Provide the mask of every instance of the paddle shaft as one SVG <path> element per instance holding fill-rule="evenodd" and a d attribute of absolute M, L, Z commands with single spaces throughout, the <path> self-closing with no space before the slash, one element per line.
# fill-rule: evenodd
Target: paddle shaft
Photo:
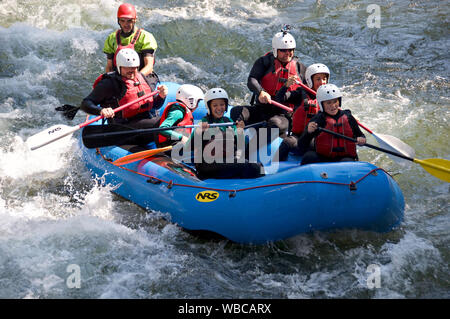
<path fill-rule="evenodd" d="M 176 126 L 166 127 L 160 128 L 162 127 L 155 128 L 130 130 L 128 131 L 109 132 L 86 135 L 85 138 L 95 138 L 110 137 L 119 136 L 123 137 L 128 135 L 132 135 L 132 136 L 140 134 L 170 130 L 180 129 L 185 128 L 195 128 L 199 126 L 197 125 L 185 125 L 183 126 Z M 210 124 L 210 127 L 231 126 L 236 124 L 233 122 L 228 122 L 226 123 L 218 123 Z"/>
<path fill-rule="evenodd" d="M 357 120 L 358 125 L 368 132 L 369 133 L 373 135 L 375 135 L 372 130 L 371 130 L 358 121 Z"/>
<path fill-rule="evenodd" d="M 280 108 L 289 112 L 293 112 L 293 109 L 290 108 L 278 102 L 271 100 L 271 103 L 270 104 L 274 105 Z"/>
<path fill-rule="evenodd" d="M 382 141 L 386 144 L 391 145 L 381 137 L 375 134 L 374 132 L 358 121 L 357 120 L 358 125 L 371 134 L 378 140 Z M 302 83 L 301 81 L 297 81 L 295 82 L 309 93 L 315 96 L 316 96 L 316 91 L 315 91 Z M 271 104 L 272 104 L 281 108 L 288 111 L 292 111 L 291 109 L 284 105 L 274 101 L 273 100 Z M 393 155 L 397 156 L 399 155 L 398 153 L 387 150 L 386 150 L 388 154 L 389 153 Z M 413 160 L 412 158 L 408 158 L 408 160 Z M 397 149 L 392 146 L 394 149 L 399 150 Z M 398 156 L 401 157 L 403 156 Z"/>
<path fill-rule="evenodd" d="M 293 109 L 290 108 L 278 102 L 272 100 L 270 104 L 274 105 L 289 112 L 293 112 Z M 307 86 L 302 83 L 302 82 L 297 80 L 296 83 L 297 84 L 299 85 L 309 93 L 315 96 L 316 94 L 316 92 Z"/>
<path fill-rule="evenodd" d="M 153 156 L 159 153 L 168 151 L 172 149 L 172 146 L 168 146 L 166 147 L 149 150 L 136 153 L 130 154 L 120 158 L 113 162 L 114 165 L 123 165 L 135 162 L 144 159 L 148 157 Z M 247 126 L 244 128 L 248 128 L 260 125 L 266 122 L 264 121 L 256 123 Z M 219 124 L 226 124 L 224 123 L 214 123 L 210 125 Z M 235 123 L 230 123 L 233 124 Z"/>
<path fill-rule="evenodd" d="M 157 90 L 154 91 L 139 98 L 123 105 L 117 108 L 113 109 L 114 113 L 116 113 L 130 106 L 147 98 L 151 97 L 155 95 L 160 92 Z M 105 117 L 102 115 L 100 115 L 92 119 L 78 125 L 78 128 L 81 128 L 93 123 Z"/>
<path fill-rule="evenodd" d="M 296 85 L 297 84 L 307 91 L 309 93 L 315 96 L 316 96 L 316 91 L 315 91 L 304 84 L 300 81 L 296 81 Z"/>
<path fill-rule="evenodd" d="M 61 139 L 72 134 L 76 131 L 90 124 L 103 118 L 103 116 L 101 115 L 75 126 L 69 127 L 62 125 L 56 125 L 51 128 L 34 135 L 28 138 L 27 141 L 31 144 L 30 147 L 31 150 L 35 150 L 39 148 Z M 113 110 L 115 113 L 124 109 L 142 100 L 150 97 L 160 92 L 157 90 L 135 100 L 125 104 Z M 34 143 L 30 142 L 34 140 Z"/>
<path fill-rule="evenodd" d="M 402 155 L 402 154 L 385 149 L 377 146 L 365 143 L 363 146 L 364 146 L 383 152 L 402 158 L 410 161 L 414 162 L 414 159 L 410 157 Z M 327 129 L 321 128 L 319 126 L 318 130 L 321 131 L 325 132 L 338 137 L 351 141 L 356 143 L 358 141 L 355 139 L 347 136 L 331 131 Z"/>
<path fill-rule="evenodd" d="M 449 161 L 442 159 L 433 159 L 421 160 L 413 158 L 382 148 L 373 145 L 367 144 L 362 145 L 376 150 L 390 154 L 421 165 L 427 172 L 438 178 L 447 182 L 450 182 L 450 174 Z M 357 141 L 354 139 L 323 128 L 318 128 L 319 130 L 339 137 L 345 139 L 355 142 Z"/>

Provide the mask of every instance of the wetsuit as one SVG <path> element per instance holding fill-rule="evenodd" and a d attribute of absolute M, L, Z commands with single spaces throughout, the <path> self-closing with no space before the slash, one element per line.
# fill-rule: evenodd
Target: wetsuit
<path fill-rule="evenodd" d="M 87 97 L 82 100 L 81 107 L 82 110 L 89 114 L 96 115 L 100 115 L 102 108 L 115 108 L 119 107 L 119 101 L 127 94 L 127 88 L 120 75 L 115 71 L 104 74 L 102 78 Z M 113 118 L 108 119 L 108 123 L 120 124 L 132 128 L 140 129 L 157 127 L 160 119 L 158 110 L 163 105 L 164 101 L 158 94 L 153 100 L 153 104 L 149 111 L 141 112 L 132 117 L 124 118 L 121 111 L 116 113 Z M 147 136 L 147 138 L 136 141 L 136 144 L 146 144 L 155 138 L 152 136 Z M 156 87 L 156 83 L 151 83 L 147 77 L 143 77 L 150 89 L 154 91 Z"/>
<path fill-rule="evenodd" d="M 288 87 L 283 86 L 278 92 L 273 100 L 285 105 L 290 104 L 294 105 L 294 111 L 292 117 L 292 126 L 290 135 L 283 139 L 279 149 L 279 160 L 283 161 L 287 160 L 289 152 L 291 151 L 298 155 L 302 155 L 306 150 L 298 147 L 298 140 L 309 122 L 315 114 L 317 114 L 319 108 L 316 103 L 315 96 L 313 96 L 300 87 L 293 91 L 288 91 Z"/>
<path fill-rule="evenodd" d="M 266 120 L 268 123 L 268 127 L 278 127 L 280 130 L 280 136 L 284 137 L 289 128 L 290 115 L 285 110 L 269 104 L 261 104 L 258 99 L 260 92 L 264 90 L 262 83 L 265 76 L 274 71 L 275 65 L 275 56 L 270 52 L 256 60 L 249 74 L 247 85 L 251 92 L 253 92 L 252 102 L 252 106 L 236 106 L 231 110 L 230 115 L 233 120 L 243 119 L 246 124 L 250 124 Z M 304 83 L 306 67 L 294 57 L 292 63 L 295 63 L 296 74 Z M 274 98 L 277 92 L 271 96 Z M 278 79 L 281 81 L 284 79 Z"/>

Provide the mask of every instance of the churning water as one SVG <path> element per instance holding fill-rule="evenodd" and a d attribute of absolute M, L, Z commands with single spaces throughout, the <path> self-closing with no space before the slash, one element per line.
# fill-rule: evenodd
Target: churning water
<path fill-rule="evenodd" d="M 400 228 L 386 235 L 353 230 L 303 235 L 264 246 L 244 246 L 224 241 L 206 241 L 194 237 L 165 221 L 160 213 L 149 213 L 111 193 L 111 188 L 100 186 L 84 167 L 75 138 L 30 152 L 23 142 L 28 137 L 59 122 L 70 126 L 85 120 L 81 111 L 71 123 L 55 113 L 54 108 L 63 104 L 78 104 L 89 93 L 93 81 L 104 70 L 105 57 L 101 50 L 107 34 L 117 27 L 115 15 L 120 2 L 111 0 L 28 1 L 2 0 L 0 4 L 0 165 L 0 298 L 450 298 L 449 259 L 449 184 L 433 177 L 416 164 L 401 167 L 382 153 L 364 148 L 359 150 L 361 159 L 372 162 L 395 175 L 406 200 L 405 220 Z M 271 38 L 285 24 L 292 25 L 297 44 L 296 53 L 304 64 L 326 63 L 332 71 L 331 81 L 344 89 L 343 103 L 363 123 L 375 132 L 396 136 L 416 149 L 416 158 L 450 158 L 449 118 L 449 7 L 445 1 L 266 1 L 262 0 L 136 1 L 138 25 L 153 33 L 158 43 L 156 71 L 162 80 L 195 84 L 204 89 L 221 86 L 228 91 L 233 104 L 247 104 L 251 96 L 245 82 L 255 59 L 270 50 Z M 79 284 L 69 281 L 74 268 L 82 275 Z M 379 274 L 378 280 L 369 280 L 373 274 Z"/>

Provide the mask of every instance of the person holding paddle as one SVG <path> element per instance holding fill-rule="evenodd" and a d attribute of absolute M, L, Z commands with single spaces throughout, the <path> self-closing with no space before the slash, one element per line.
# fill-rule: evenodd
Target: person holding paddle
<path fill-rule="evenodd" d="M 290 120 L 290 114 L 284 110 L 272 105 L 271 102 L 282 87 L 290 77 L 294 77 L 298 81 L 303 82 L 305 78 L 305 72 L 306 68 L 298 59 L 294 54 L 296 43 L 294 37 L 288 32 L 290 27 L 286 26 L 281 32 L 276 33 L 272 40 L 272 51 L 257 59 L 254 64 L 249 74 L 247 85 L 250 90 L 253 94 L 251 106 L 237 106 L 232 109 L 230 115 L 233 120 L 243 119 L 247 125 L 248 124 L 266 120 L 269 128 L 279 128 L 279 136 L 283 138 L 287 136 Z M 288 91 L 295 91 L 298 85 L 294 84 L 289 87 Z"/>
<path fill-rule="evenodd" d="M 301 86 L 293 91 L 289 91 L 289 88 L 297 82 L 295 76 L 291 76 L 281 88 L 275 97 L 275 100 L 281 103 L 286 104 L 286 103 L 294 105 L 294 110 L 292 118 L 292 126 L 291 130 L 292 134 L 285 138 L 279 148 L 279 160 L 282 161 L 286 160 L 290 151 L 303 155 L 306 150 L 298 148 L 298 140 L 302 134 L 312 117 L 319 112 L 319 105 L 317 104 L 316 95 L 306 90 Z M 330 74 L 329 68 L 325 65 L 320 63 L 316 63 L 307 67 L 305 74 L 307 86 L 316 92 L 320 86 L 329 82 Z"/>
<path fill-rule="evenodd" d="M 249 163 L 244 156 L 245 139 L 243 135 L 244 123 L 241 119 L 235 126 L 229 127 L 222 126 L 213 128 L 209 126 L 213 124 L 231 122 L 231 120 L 223 115 L 228 109 L 228 94 L 223 88 L 214 88 L 209 90 L 205 94 L 205 102 L 207 105 L 207 115 L 200 120 L 199 126 L 192 133 L 189 141 L 190 145 L 194 150 L 194 159 L 195 165 L 199 178 L 203 179 L 212 178 L 251 178 L 263 176 L 264 169 L 260 163 Z"/>
<path fill-rule="evenodd" d="M 312 140 L 314 137 L 314 149 L 306 152 L 302 159 L 301 165 L 320 162 L 328 162 L 353 161 L 358 160 L 356 145 L 363 146 L 366 142 L 366 138 L 359 128 L 357 121 L 351 114 L 350 110 L 341 110 L 342 102 L 342 94 L 338 87 L 332 84 L 326 84 L 319 87 L 317 94 L 317 101 L 321 111 L 311 119 L 299 140 L 299 145 L 305 149 L 309 147 Z M 355 139 L 356 143 L 336 136 L 323 131 L 319 128 L 321 128 Z"/>
<path fill-rule="evenodd" d="M 119 6 L 117 14 L 117 19 L 120 29 L 109 34 L 109 35 L 105 41 L 103 51 L 107 55 L 106 73 L 111 72 L 117 69 L 116 61 L 118 52 L 124 48 L 129 48 L 133 49 L 138 53 L 140 58 L 139 71 L 145 76 L 153 76 L 157 77 L 153 70 L 155 54 L 157 47 L 157 42 L 152 34 L 142 29 L 136 27 L 137 13 L 135 7 L 127 2 Z"/>
<path fill-rule="evenodd" d="M 107 119 L 109 123 L 119 124 L 138 129 L 151 128 L 158 126 L 160 118 L 150 111 L 160 108 L 163 104 L 169 88 L 164 85 L 158 87 L 159 93 L 156 98 L 151 97 L 137 102 L 115 114 L 114 109 L 122 105 L 127 104 L 155 90 L 154 84 L 149 82 L 138 70 L 139 64 L 139 56 L 134 50 L 127 48 L 118 52 L 117 59 L 117 71 L 103 74 L 97 80 L 91 93 L 81 102 L 81 109 L 89 114 L 96 115 L 100 115 Z M 151 136 L 147 136 L 148 140 L 139 142 L 138 144 L 146 144 L 154 138 Z"/>

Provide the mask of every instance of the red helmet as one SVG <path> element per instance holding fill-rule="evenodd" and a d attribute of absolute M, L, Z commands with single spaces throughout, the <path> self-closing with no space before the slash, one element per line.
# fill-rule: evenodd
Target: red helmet
<path fill-rule="evenodd" d="M 118 7 L 117 18 L 123 18 L 136 19 L 137 13 L 136 15 L 136 10 L 134 6 L 131 4 L 125 3 L 121 5 Z"/>

